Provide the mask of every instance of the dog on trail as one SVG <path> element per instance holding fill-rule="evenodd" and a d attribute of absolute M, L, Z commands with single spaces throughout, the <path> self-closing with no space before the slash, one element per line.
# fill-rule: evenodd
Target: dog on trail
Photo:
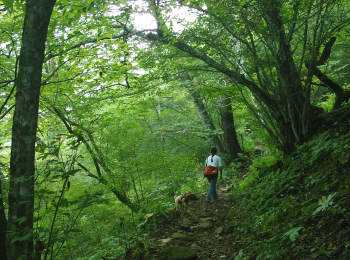
<path fill-rule="evenodd" d="M 182 209 L 185 210 L 187 208 L 189 200 L 195 199 L 195 197 L 192 193 L 191 191 L 187 191 L 182 195 L 176 196 L 175 194 L 174 198 L 177 212 L 178 211 Z"/>

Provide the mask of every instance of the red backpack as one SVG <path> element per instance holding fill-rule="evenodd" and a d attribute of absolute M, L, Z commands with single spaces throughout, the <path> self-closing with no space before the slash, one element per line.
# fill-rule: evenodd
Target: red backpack
<path fill-rule="evenodd" d="M 206 165 L 206 166 L 203 172 L 204 176 L 208 176 L 218 174 L 218 168 L 210 165 L 207 165 L 207 162 Z M 213 163 L 213 154 L 211 160 Z"/>

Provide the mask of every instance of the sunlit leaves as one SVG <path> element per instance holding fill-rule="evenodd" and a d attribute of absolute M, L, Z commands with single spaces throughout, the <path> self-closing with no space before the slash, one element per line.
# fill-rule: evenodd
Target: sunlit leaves
<path fill-rule="evenodd" d="M 13 4 L 14 0 L 2 0 L 3 4 L 4 4 L 5 8 L 11 12 L 13 9 Z M 0 3 L 1 5 L 1 1 Z"/>

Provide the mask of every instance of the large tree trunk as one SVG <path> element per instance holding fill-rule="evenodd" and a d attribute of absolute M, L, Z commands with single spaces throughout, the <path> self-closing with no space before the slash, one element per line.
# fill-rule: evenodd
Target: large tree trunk
<path fill-rule="evenodd" d="M 310 121 L 310 112 L 311 106 L 308 99 L 305 96 L 300 78 L 292 55 L 291 48 L 286 35 L 280 13 L 281 9 L 281 4 L 271 0 L 263 0 L 261 8 L 270 31 L 271 35 L 272 46 L 277 46 L 273 54 L 275 57 L 280 90 L 280 102 L 278 104 L 282 118 L 277 117 L 276 120 L 285 138 L 284 147 L 287 153 L 294 148 L 296 144 L 302 143 L 306 138 L 309 133 Z"/>
<path fill-rule="evenodd" d="M 238 153 L 242 151 L 238 141 L 234 122 L 234 116 L 233 118 L 231 99 L 228 97 L 223 95 L 219 97 L 219 105 L 220 109 L 221 121 L 223 132 L 223 140 L 222 142 L 225 148 L 225 149 L 230 155 L 232 159 L 236 158 Z"/>
<path fill-rule="evenodd" d="M 2 190 L 2 181 L 3 175 L 0 168 L 0 259 L 7 259 L 7 250 L 6 246 L 7 244 L 6 234 L 7 226 L 7 222 L 5 213 L 5 209 L 3 201 L 4 192 L 3 194 Z"/>
<path fill-rule="evenodd" d="M 210 129 L 210 130 L 215 131 L 216 129 L 208 112 L 205 106 L 199 93 L 194 90 L 190 90 L 190 94 L 191 94 L 197 109 L 200 118 L 203 124 Z M 212 135 L 211 137 L 214 144 L 217 148 L 219 152 L 226 152 L 224 146 L 218 136 L 219 135 Z"/>
<path fill-rule="evenodd" d="M 13 119 L 10 168 L 9 210 L 8 229 L 8 235 L 9 239 L 8 248 L 8 259 L 33 259 L 33 222 L 34 200 L 35 143 L 36 137 L 38 112 L 43 60 L 44 60 L 45 44 L 49 23 L 55 0 L 27 0 L 19 64 L 19 70 L 18 77 L 16 81 L 17 90 L 16 99 L 16 106 Z"/>

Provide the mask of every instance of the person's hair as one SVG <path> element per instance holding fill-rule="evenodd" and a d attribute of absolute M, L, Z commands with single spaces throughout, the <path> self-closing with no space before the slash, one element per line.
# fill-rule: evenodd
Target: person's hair
<path fill-rule="evenodd" d="M 216 147 L 212 147 L 210 151 L 211 153 L 215 155 L 217 152 L 217 148 Z"/>

